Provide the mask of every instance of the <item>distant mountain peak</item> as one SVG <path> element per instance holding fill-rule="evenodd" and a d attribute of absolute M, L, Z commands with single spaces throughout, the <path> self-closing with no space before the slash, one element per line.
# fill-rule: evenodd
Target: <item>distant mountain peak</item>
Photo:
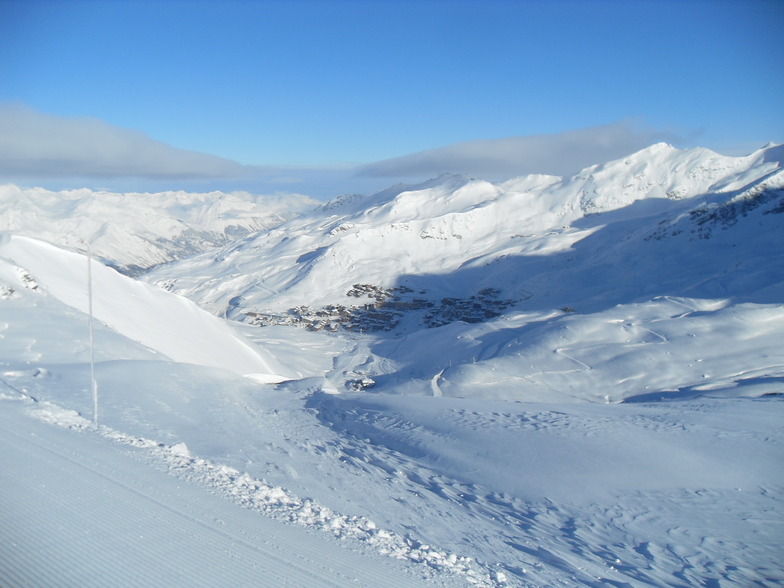
<path fill-rule="evenodd" d="M 257 196 L 246 192 L 224 192 L 195 193 L 172 191 L 156 193 L 117 193 L 87 189 L 51 191 L 40 188 L 23 188 L 13 185 L 0 186 L 0 230 L 35 237 L 75 250 L 84 251 L 89 240 L 95 255 L 127 273 L 135 273 L 157 265 L 202 252 L 257 231 L 274 227 L 304 211 L 316 206 L 317 202 L 302 195 Z"/>
<path fill-rule="evenodd" d="M 149 278 L 196 300 L 215 313 L 259 324 L 299 324 L 316 328 L 346 328 L 364 330 L 407 329 L 486 319 L 514 307 L 576 308 L 581 300 L 601 296 L 600 281 L 586 286 L 584 270 L 613 253 L 618 267 L 635 263 L 635 255 L 651 256 L 664 237 L 685 230 L 700 242 L 733 226 L 733 235 L 741 235 L 746 222 L 776 223 L 775 215 L 764 216 L 763 211 L 778 209 L 772 183 L 760 184 L 779 166 L 760 157 L 726 157 L 705 149 L 680 150 L 661 142 L 620 159 L 593 166 L 570 178 L 540 175 L 523 176 L 498 185 L 461 174 L 446 174 L 416 185 L 399 185 L 369 196 L 344 196 L 314 211 L 224 250 L 226 254 L 207 254 L 155 271 Z M 733 222 L 708 212 L 689 213 L 707 202 L 716 207 L 745 191 L 759 189 L 766 194 L 723 208 L 716 214 L 733 215 Z M 635 285 L 613 274 L 610 289 L 655 288 L 644 279 Z M 711 255 L 713 245 L 691 245 L 690 255 Z M 382 296 L 356 296 L 357 284 Z M 700 226 L 675 222 L 680 215 L 704 223 Z M 712 259 L 703 265 L 715 268 L 717 261 Z"/>

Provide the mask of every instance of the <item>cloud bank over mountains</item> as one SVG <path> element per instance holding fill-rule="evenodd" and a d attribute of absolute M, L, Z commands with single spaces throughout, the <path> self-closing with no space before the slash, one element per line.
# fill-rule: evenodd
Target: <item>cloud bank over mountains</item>
<path fill-rule="evenodd" d="M 176 148 L 154 139 L 138 131 L 117 127 L 96 118 L 66 118 L 43 113 L 19 104 L 0 105 L 0 174 L 15 177 L 93 177 L 98 178 L 135 177 L 156 179 L 209 178 L 236 176 L 247 172 L 241 164 L 212 155 Z"/>
<path fill-rule="evenodd" d="M 40 185 L 52 189 L 99 187 L 123 191 L 202 190 L 246 190 L 258 193 L 296 192 L 319 198 L 331 198 L 344 193 L 372 193 L 387 187 L 390 183 L 420 181 L 446 173 L 462 173 L 497 181 L 531 173 L 570 175 L 590 165 L 618 158 L 662 140 L 678 141 L 673 135 L 636 127 L 629 121 L 560 133 L 463 142 L 372 163 L 326 167 L 245 165 L 219 156 L 174 147 L 135 130 L 118 127 L 99 119 L 84 117 L 63 117 L 40 112 L 22 104 L 0 103 L 0 182 Z"/>
<path fill-rule="evenodd" d="M 611 124 L 559 133 L 463 142 L 369 164 L 361 167 L 359 171 L 360 175 L 373 177 L 432 176 L 442 173 L 463 173 L 493 180 L 498 180 L 526 174 L 539 173 L 561 176 L 573 174 L 590 165 L 619 158 L 660 141 L 678 141 L 674 134 L 636 128 L 629 120 Z"/>

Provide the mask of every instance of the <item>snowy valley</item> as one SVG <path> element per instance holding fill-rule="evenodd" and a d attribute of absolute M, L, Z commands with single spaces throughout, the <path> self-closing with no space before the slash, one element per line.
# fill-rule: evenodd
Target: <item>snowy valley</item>
<path fill-rule="evenodd" d="M 346 195 L 320 206 L 306 198 L 255 199 L 249 195 L 59 193 L 5 186 L 0 193 L 0 379 L 1 429 L 8 445 L 0 503 L 7 512 L 34 493 L 20 479 L 26 458 L 52 454 L 55 444 L 92 457 L 92 482 L 108 489 L 124 476 L 145 481 L 144 488 L 120 485 L 142 511 L 146 502 L 196 504 L 195 487 L 216 494 L 223 517 L 250 539 L 220 546 L 227 558 L 205 554 L 181 562 L 171 577 L 148 566 L 153 547 L 134 552 L 150 574 L 127 585 L 193 585 L 199 575 L 226 566 L 206 584 L 278 585 L 290 569 L 292 585 L 323 585 L 630 586 L 762 586 L 784 582 L 777 546 L 782 540 L 784 345 L 784 147 L 772 145 L 743 158 L 658 144 L 616 161 L 598 163 L 571 177 L 530 175 L 498 183 L 451 175 L 370 195 Z M 44 521 L 37 528 L 55 538 L 42 547 L 27 514 L 7 515 L 0 557 L 0 583 L 88 584 L 56 537 L 70 538 L 78 517 L 54 506 L 40 506 Z M 311 532 L 294 538 L 281 531 L 279 560 L 265 584 L 248 566 L 258 536 L 247 526 L 257 519 Z M 99 395 L 98 427 L 92 425 L 90 310 L 94 319 L 94 356 Z M 116 524 L 94 531 L 115 535 L 112 558 L 128 549 Z M 93 301 L 87 300 L 87 240 L 97 258 L 90 266 Z M 112 574 L 109 547 L 95 561 Z M 189 550 L 184 536 L 160 540 Z M 206 525 L 201 542 L 219 541 Z M 194 529 L 198 518 L 193 508 L 184 517 Z M 332 564 L 314 563 L 322 550 Z"/>

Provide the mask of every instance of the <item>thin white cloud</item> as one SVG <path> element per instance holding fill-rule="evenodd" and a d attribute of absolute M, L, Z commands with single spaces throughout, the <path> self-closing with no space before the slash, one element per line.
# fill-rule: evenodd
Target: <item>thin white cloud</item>
<path fill-rule="evenodd" d="M 68 118 L 42 113 L 20 104 L 0 104 L 0 175 L 11 177 L 52 178 L 82 177 L 109 178 L 129 177 L 159 179 L 236 177 L 245 173 L 247 168 L 238 163 L 212 155 L 176 148 L 154 139 L 140 132 L 115 126 L 95 118 Z"/>
<path fill-rule="evenodd" d="M 617 123 L 554 134 L 526 136 L 464 142 L 361 166 L 358 170 L 359 175 L 369 177 L 431 177 L 443 173 L 462 173 L 495 180 L 533 173 L 540 173 L 562 176 L 574 173 L 590 165 L 619 158 L 662 140 L 677 141 L 675 135 L 638 128 L 630 122 L 622 121 Z"/>
<path fill-rule="evenodd" d="M 360 166 L 250 166 L 212 155 L 173 147 L 134 130 L 117 127 L 96 118 L 68 118 L 42 113 L 21 104 L 0 103 L 0 182 L 38 185 L 56 190 L 83 187 L 104 188 L 117 191 L 158 191 L 172 189 L 197 190 L 246 190 L 258 193 L 272 193 L 296 187 L 296 191 L 319 198 L 330 198 L 345 193 L 371 193 L 398 182 L 420 181 L 447 172 L 468 174 L 490 180 L 502 180 L 529 173 L 567 175 L 590 165 L 621 157 L 661 140 L 671 140 L 672 136 L 639 129 L 626 122 L 556 134 L 465 142 Z"/>

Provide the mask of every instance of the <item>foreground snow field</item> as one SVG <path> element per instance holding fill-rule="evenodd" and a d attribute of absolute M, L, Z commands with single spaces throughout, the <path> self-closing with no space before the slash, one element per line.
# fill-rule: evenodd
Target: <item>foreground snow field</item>
<path fill-rule="evenodd" d="M 130 450 L 90 431 L 79 434 L 40 421 L 40 417 L 59 425 L 79 423 L 78 417 L 53 407 L 36 406 L 5 394 L 0 413 L 0 437 L 4 455 L 0 472 L 0 505 L 3 523 L 0 533 L 0 586 L 324 586 L 371 585 L 378 586 L 427 585 L 419 568 L 371 553 L 353 551 L 324 535 L 261 516 L 251 516 L 241 507 L 208 492 L 208 488 L 191 484 L 162 472 L 143 449 Z"/>
<path fill-rule="evenodd" d="M 339 400 L 347 406 L 324 406 L 321 413 L 339 419 L 346 440 L 327 451 L 328 471 L 304 469 L 319 455 L 307 455 L 306 443 L 294 427 L 261 437 L 277 440 L 275 453 L 288 451 L 289 481 L 298 467 L 305 486 L 313 486 L 313 476 L 330 475 L 329 484 L 340 484 L 339 474 L 351 478 L 339 488 L 355 509 L 374 509 L 379 526 L 361 517 L 346 517 L 233 469 L 193 458 L 185 444 L 165 445 L 102 427 L 98 435 L 77 413 L 6 390 L 0 400 L 0 435 L 4 449 L 0 503 L 3 520 L 0 545 L 0 585 L 115 585 L 412 586 L 426 581 L 434 585 L 672 585 L 703 584 L 768 585 L 782 580 L 778 547 L 782 529 L 780 457 L 782 406 L 777 400 L 709 401 L 690 406 L 685 416 L 679 406 L 580 407 L 562 412 L 544 406 L 503 413 L 504 406 L 483 406 L 450 400 L 446 407 L 431 401 L 422 412 L 414 403 L 354 397 Z M 384 526 L 413 530 L 461 550 L 477 550 L 492 565 L 480 567 L 384 531 Z M 234 441 L 228 441 L 245 455 L 264 456 Z M 216 448 L 211 453 L 225 461 L 239 461 Z M 342 473 L 332 470 L 351 458 L 356 462 Z M 510 449 L 509 441 L 521 442 L 526 450 Z M 211 427 L 201 437 L 216 439 Z M 280 521 L 298 522 L 304 529 Z"/>
<path fill-rule="evenodd" d="M 344 538 L 349 546 L 417 564 L 432 581 L 493 585 L 651 584 L 672 585 L 725 581 L 739 585 L 763 584 L 784 579 L 776 547 L 782 535 L 782 427 L 784 406 L 777 395 L 754 398 L 691 398 L 700 394 L 682 392 L 687 401 L 621 404 L 513 403 L 501 400 L 352 393 L 338 394 L 328 375 L 369 356 L 363 340 L 281 327 L 264 328 L 262 355 L 286 371 L 287 362 L 300 368 L 299 378 L 273 386 L 213 366 L 173 362 L 157 350 L 123 335 L 124 321 L 108 316 L 96 328 L 102 436 L 92 433 L 86 315 L 54 296 L 71 279 L 84 280 L 85 259 L 76 257 L 70 272 L 59 274 L 40 267 L 40 280 L 6 260 L 0 269 L 7 285 L 2 321 L 4 457 L 3 512 L 6 545 L 29 545 L 5 552 L 2 568 L 47 583 L 86 571 L 87 561 L 108 573 L 125 574 L 110 550 L 122 550 L 129 532 L 149 538 L 129 555 L 158 583 L 177 571 L 186 583 L 200 577 L 208 560 L 193 543 L 169 557 L 171 523 L 162 514 L 142 523 L 136 513 L 149 503 L 186 519 L 181 525 L 200 526 L 190 509 L 208 499 L 152 470 L 156 465 L 247 508 L 232 511 L 230 528 L 260 525 L 264 515 L 310 528 L 314 552 L 329 537 Z M 265 560 L 267 552 L 256 544 L 261 531 L 243 533 L 240 548 L 226 547 L 237 567 L 218 577 L 216 584 L 250 581 L 250 561 Z M 171 293 L 151 291 L 145 315 L 165 334 L 178 329 L 167 310 Z M 336 565 L 323 573 L 325 583 L 355 576 L 360 585 L 376 585 L 376 567 L 345 569 L 339 556 L 331 556 Z M 733 352 L 741 357 L 752 349 L 780 363 L 778 341 L 738 337 Z M 223 344 L 257 345 L 240 331 L 215 330 L 205 345 Z M 297 566 L 309 567 L 312 556 L 293 551 L 292 585 L 312 585 Z M 771 394 L 781 381 L 759 377 L 739 390 Z M 112 292 L 127 278 L 96 275 L 97 291 Z M 194 311 L 188 329 L 207 329 L 215 317 Z M 196 543 L 216 544 L 212 523 L 194 536 Z M 128 499 L 93 507 L 107 493 Z M 65 488 L 83 476 L 90 491 Z M 774 325 L 781 315 L 770 309 L 763 324 Z M 7 243 L 3 256 L 23 257 Z M 108 509 L 89 523 L 91 509 Z M 47 493 L 60 490 L 61 507 Z M 71 537 L 86 524 L 89 534 Z M 54 424 L 36 424 L 30 414 Z"/>
<path fill-rule="evenodd" d="M 766 586 L 784 582 L 779 546 L 784 538 L 784 235 L 780 146 L 741 159 L 657 146 L 568 180 L 535 175 L 499 186 L 457 178 L 437 180 L 418 190 L 396 189 L 367 198 L 345 198 L 288 225 L 155 271 L 149 278 L 204 305 L 92 262 L 95 362 L 100 408 L 95 428 L 91 390 L 86 257 L 28 237 L 6 234 L 0 244 L 0 585 L 260 585 L 687 586 Z M 310 299 L 325 309 L 286 311 Z M 359 316 L 379 330 L 353 328 Z"/>

